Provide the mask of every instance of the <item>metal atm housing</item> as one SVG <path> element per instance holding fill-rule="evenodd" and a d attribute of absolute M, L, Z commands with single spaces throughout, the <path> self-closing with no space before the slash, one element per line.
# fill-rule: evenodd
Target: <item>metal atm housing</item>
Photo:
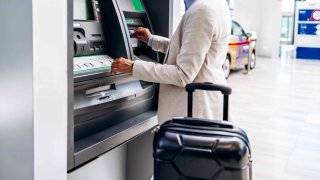
<path fill-rule="evenodd" d="M 157 125 L 156 115 L 157 101 L 157 85 L 153 83 L 136 80 L 129 74 L 120 74 L 112 75 L 110 72 L 111 68 L 111 64 L 115 58 L 122 57 L 137 60 L 137 59 L 156 63 L 160 62 L 163 56 L 156 52 L 152 51 L 150 47 L 130 37 L 130 34 L 138 27 L 146 27 L 156 34 L 169 37 L 170 0 L 84 0 L 88 8 L 87 18 L 79 19 L 74 19 L 73 26 L 73 42 L 74 56 L 73 60 L 74 84 L 74 119 L 70 120 L 68 131 L 69 136 L 68 145 L 68 170 L 70 171 L 88 162 L 102 154 L 120 145 L 129 141 L 142 133 L 147 131 Z M 158 30 L 155 30 L 153 24 L 157 24 Z M 162 26 L 158 25 L 160 22 Z"/>

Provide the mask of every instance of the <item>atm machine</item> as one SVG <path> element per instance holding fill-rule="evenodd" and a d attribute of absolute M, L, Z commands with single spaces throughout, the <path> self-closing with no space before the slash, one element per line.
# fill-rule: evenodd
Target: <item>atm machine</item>
<path fill-rule="evenodd" d="M 115 58 L 122 57 L 134 60 L 143 60 L 157 63 L 161 61 L 162 55 L 154 51 L 145 44 L 129 36 L 139 27 L 148 27 L 152 33 L 164 36 L 169 36 L 169 1 L 163 0 L 73 0 L 74 4 L 73 40 L 74 56 L 73 60 L 74 86 L 74 118 L 70 120 L 68 131 L 69 136 L 68 145 L 68 170 L 71 171 L 105 153 L 133 139 L 143 133 L 149 130 L 157 125 L 156 113 L 157 103 L 157 84 L 138 80 L 133 78 L 132 75 L 120 73 L 113 75 L 111 73 L 111 65 Z M 155 32 L 153 28 L 153 23 L 157 24 L 161 23 L 162 27 Z M 167 8 L 158 9 L 162 6 Z"/>

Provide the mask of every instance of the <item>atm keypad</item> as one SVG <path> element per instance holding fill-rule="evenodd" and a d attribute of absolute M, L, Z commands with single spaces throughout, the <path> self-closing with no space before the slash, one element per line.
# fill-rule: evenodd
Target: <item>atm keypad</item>
<path fill-rule="evenodd" d="M 74 57 L 74 74 L 80 74 L 87 73 L 104 70 L 105 71 L 109 72 L 111 71 L 111 67 L 113 60 L 112 58 L 106 55 L 98 55 L 94 56 Z"/>

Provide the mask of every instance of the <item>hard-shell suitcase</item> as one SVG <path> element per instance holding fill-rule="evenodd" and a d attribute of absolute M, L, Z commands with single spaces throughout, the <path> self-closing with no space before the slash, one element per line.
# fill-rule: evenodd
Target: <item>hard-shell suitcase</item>
<path fill-rule="evenodd" d="M 157 180 L 252 180 L 252 164 L 249 140 L 245 131 L 225 121 L 217 121 L 191 118 L 192 114 L 193 91 L 200 90 L 220 91 L 224 96 L 224 108 L 223 119 L 228 121 L 228 101 L 232 90 L 228 87 L 207 83 L 196 83 L 187 85 L 186 89 L 188 93 L 188 117 L 182 118 L 174 118 L 162 125 L 155 135 L 153 144 L 154 152 L 154 179 Z"/>

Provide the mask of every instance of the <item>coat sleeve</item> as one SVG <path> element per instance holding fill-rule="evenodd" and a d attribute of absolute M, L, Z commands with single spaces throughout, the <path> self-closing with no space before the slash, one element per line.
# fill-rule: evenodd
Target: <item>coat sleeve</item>
<path fill-rule="evenodd" d="M 181 87 L 185 87 L 187 84 L 192 83 L 199 73 L 202 67 L 207 54 L 211 45 L 216 32 L 214 24 L 215 24 L 214 19 L 210 12 L 205 13 L 208 10 L 202 8 L 187 15 L 184 27 L 184 32 L 182 38 L 182 43 L 180 52 L 177 56 L 176 63 L 175 65 L 160 64 L 152 63 L 153 62 L 136 61 L 133 67 L 133 76 L 138 79 L 146 81 L 160 83 L 165 84 L 169 84 Z"/>
<path fill-rule="evenodd" d="M 167 53 L 167 49 L 168 49 L 170 43 L 170 39 L 163 37 L 155 35 L 153 35 L 152 45 L 152 49 L 155 51 L 161 52 L 163 53 Z"/>

